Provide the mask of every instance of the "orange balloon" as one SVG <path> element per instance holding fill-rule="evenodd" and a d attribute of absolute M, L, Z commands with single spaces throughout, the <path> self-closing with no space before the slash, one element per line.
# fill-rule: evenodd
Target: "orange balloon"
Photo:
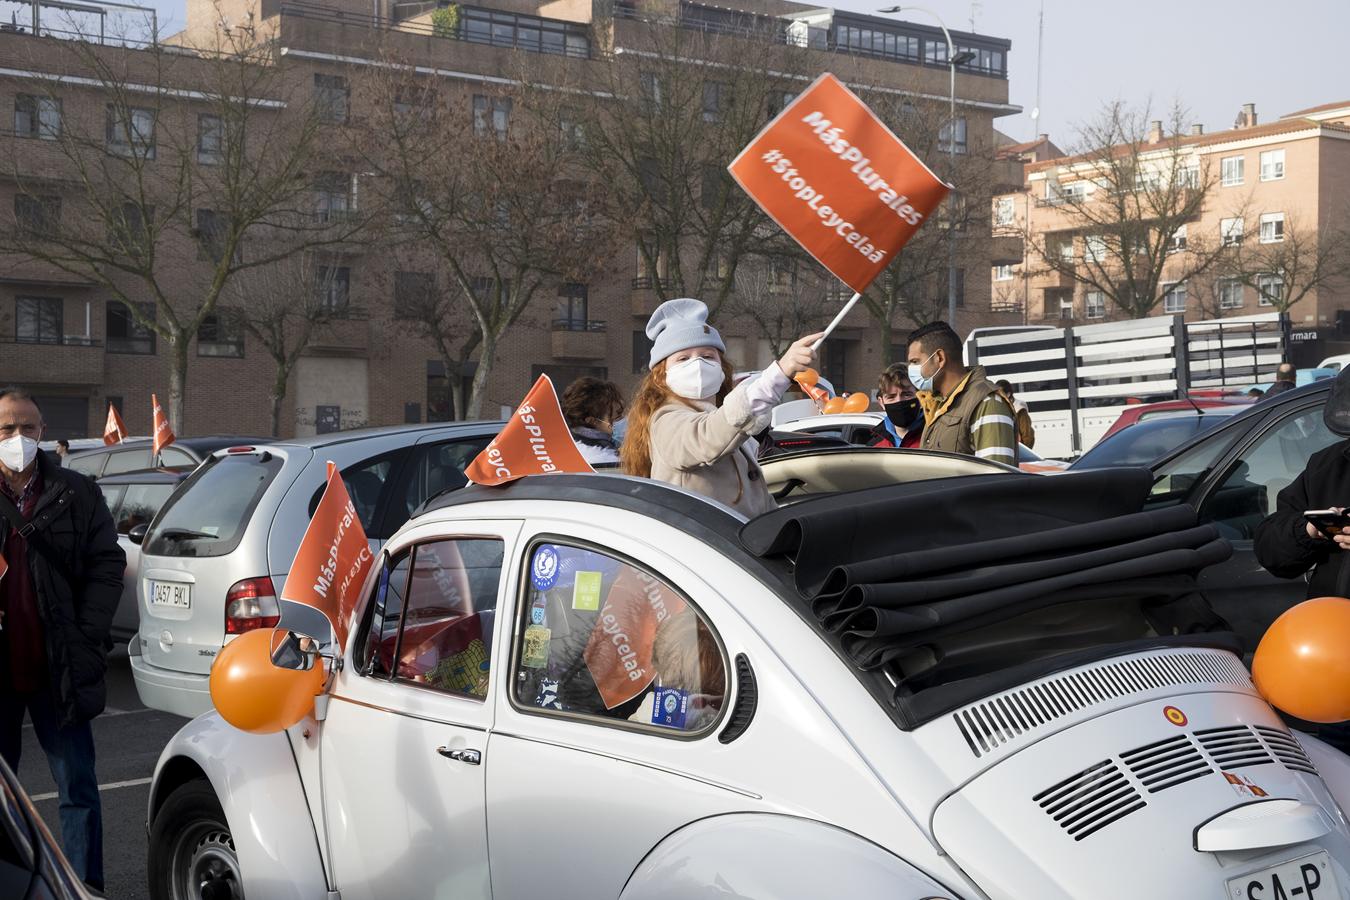
<path fill-rule="evenodd" d="M 823 409 L 823 413 L 829 415 L 840 413 L 844 410 L 845 402 L 844 398 L 840 397 L 833 397 L 824 403 Z"/>
<path fill-rule="evenodd" d="M 805 389 L 813 386 L 817 384 L 819 380 L 819 376 L 816 370 L 812 368 L 807 368 L 796 375 L 794 380 Z"/>
<path fill-rule="evenodd" d="M 861 413 L 866 411 L 870 405 L 870 398 L 864 393 L 860 392 L 856 392 L 847 396 L 844 403 L 843 411 L 847 413 Z"/>
<path fill-rule="evenodd" d="M 1350 598 L 1324 597 L 1305 601 L 1291 608 L 1274 621 L 1263 637 L 1254 655 L 1252 668 L 1255 684 L 1266 700 L 1279 709 L 1297 718 L 1320 723 L 1342 722 L 1350 718 Z"/>
<path fill-rule="evenodd" d="M 241 730 L 258 734 L 274 733 L 295 725 L 312 710 L 315 696 L 322 692 L 324 684 L 324 669 L 321 662 L 305 671 L 278 667 L 271 662 L 274 629 L 255 629 L 237 637 L 223 648 L 212 665 L 209 678 L 209 692 L 215 708 L 228 723 Z"/>

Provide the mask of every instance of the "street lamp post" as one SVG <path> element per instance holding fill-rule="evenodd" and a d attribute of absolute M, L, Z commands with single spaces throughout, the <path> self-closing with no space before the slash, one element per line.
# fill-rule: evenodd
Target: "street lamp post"
<path fill-rule="evenodd" d="M 956 166 L 955 162 L 956 150 L 956 110 L 955 83 L 956 67 L 974 58 L 974 54 L 967 50 L 957 55 L 950 33 L 942 19 L 936 12 L 921 6 L 908 5 L 887 7 L 877 11 L 883 14 L 895 14 L 905 11 L 922 12 L 937 21 L 946 41 L 949 73 L 949 107 L 948 136 L 949 180 L 954 183 Z M 949 197 L 948 206 L 947 260 L 948 278 L 947 292 L 948 310 L 947 319 L 950 326 L 955 328 L 957 303 L 954 249 L 955 239 L 954 207 Z"/>

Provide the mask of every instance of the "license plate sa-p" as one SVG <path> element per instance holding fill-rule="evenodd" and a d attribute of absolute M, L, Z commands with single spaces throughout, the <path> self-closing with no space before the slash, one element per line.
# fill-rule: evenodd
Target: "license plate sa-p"
<path fill-rule="evenodd" d="M 190 586 L 186 584 L 153 581 L 149 583 L 151 588 L 150 599 L 151 605 L 190 609 Z"/>
<path fill-rule="evenodd" d="M 1342 896 L 1327 852 L 1321 851 L 1237 878 L 1227 880 L 1228 896 L 1234 900 L 1338 900 Z"/>

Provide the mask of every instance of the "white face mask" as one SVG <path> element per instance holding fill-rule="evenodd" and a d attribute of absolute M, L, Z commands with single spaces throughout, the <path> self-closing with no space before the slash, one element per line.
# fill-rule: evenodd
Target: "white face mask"
<path fill-rule="evenodd" d="M 668 367 L 666 378 L 668 387 L 677 395 L 692 400 L 706 400 L 715 396 L 725 380 L 725 374 L 720 363 L 707 358 L 695 357 Z"/>
<path fill-rule="evenodd" d="M 38 441 L 19 434 L 0 442 L 0 464 L 14 472 L 23 472 L 32 464 L 36 457 L 38 450 Z"/>

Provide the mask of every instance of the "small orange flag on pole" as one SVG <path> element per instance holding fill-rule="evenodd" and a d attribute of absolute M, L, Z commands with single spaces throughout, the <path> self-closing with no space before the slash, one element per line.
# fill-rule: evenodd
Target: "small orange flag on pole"
<path fill-rule="evenodd" d="M 345 485 L 334 463 L 329 461 L 326 487 L 304 535 L 281 592 L 281 614 L 277 629 L 294 631 L 324 643 L 332 633 L 340 653 L 345 646 L 349 622 L 365 577 L 374 561 L 368 540 Z"/>
<path fill-rule="evenodd" d="M 152 455 L 158 455 L 163 448 L 173 443 L 176 439 L 167 417 L 156 395 L 152 393 L 153 415 L 153 436 Z"/>
<path fill-rule="evenodd" d="M 554 387 L 548 376 L 542 374 L 500 432 L 464 471 L 468 480 L 481 485 L 501 485 L 528 475 L 594 472 L 577 447 L 564 418 Z"/>
<path fill-rule="evenodd" d="M 127 436 L 127 429 L 116 407 L 110 403 L 103 437 L 104 445 L 111 445 L 124 441 Z"/>

